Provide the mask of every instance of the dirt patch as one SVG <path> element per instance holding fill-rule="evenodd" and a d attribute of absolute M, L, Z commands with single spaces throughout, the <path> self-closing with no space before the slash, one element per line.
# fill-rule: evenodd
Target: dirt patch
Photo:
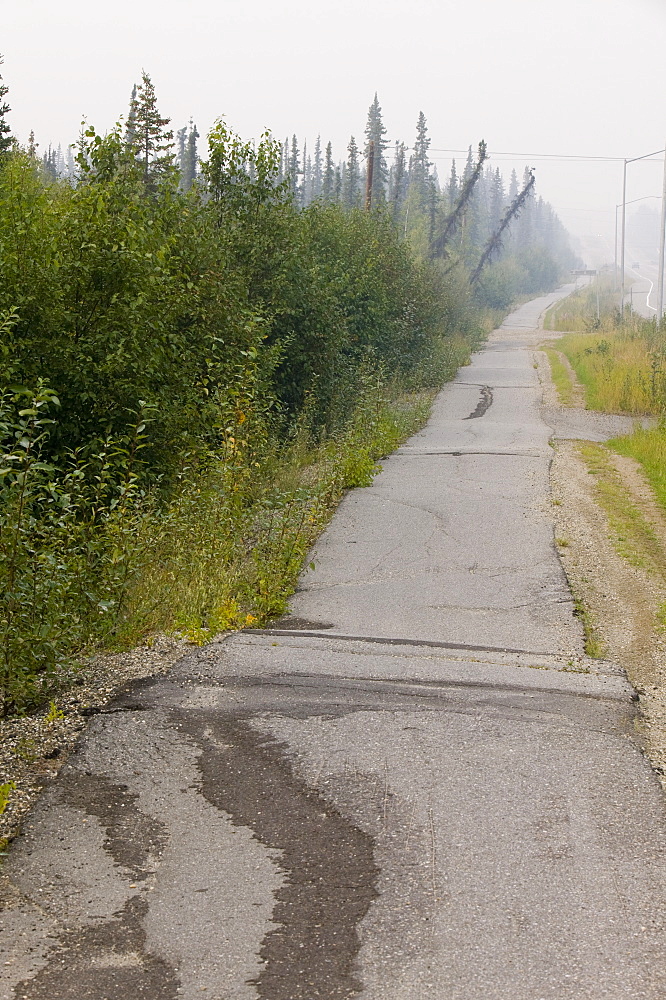
<path fill-rule="evenodd" d="M 551 473 L 556 535 L 564 544 L 560 546 L 560 555 L 574 594 L 588 612 L 594 628 L 605 648 L 605 655 L 622 665 L 640 697 L 642 733 L 646 751 L 655 769 L 666 776 L 666 636 L 659 628 L 659 612 L 666 599 L 666 582 L 656 566 L 660 559 L 651 565 L 634 565 L 618 551 L 619 543 L 610 520 L 597 499 L 597 480 L 582 457 L 580 444 L 572 441 L 557 442 Z M 626 490 L 627 498 L 638 507 L 657 537 L 659 546 L 666 546 L 666 522 L 636 464 L 609 451 L 607 455 Z"/>

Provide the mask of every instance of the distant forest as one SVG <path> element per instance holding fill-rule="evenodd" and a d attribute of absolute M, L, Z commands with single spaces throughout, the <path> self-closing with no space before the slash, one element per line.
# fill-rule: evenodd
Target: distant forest
<path fill-rule="evenodd" d="M 554 286 L 570 268 L 581 265 L 571 247 L 569 235 L 551 205 L 536 193 L 533 171 L 526 167 L 520 180 L 514 169 L 507 184 L 499 168 L 491 166 L 484 142 L 474 154 L 471 145 L 461 169 L 453 159 L 449 176 L 442 183 L 429 156 L 431 141 L 425 113 L 418 114 L 413 145 L 400 141 L 390 148 L 377 93 L 369 108 L 362 143 L 351 135 L 344 160 L 334 159 L 332 143 L 318 136 L 311 148 L 294 134 L 279 143 L 279 164 L 275 182 L 290 191 L 294 206 L 303 210 L 314 204 L 339 206 L 344 210 L 371 208 L 386 212 L 417 255 L 430 260 L 441 257 L 463 263 L 474 277 L 475 295 L 480 304 L 505 309 L 518 294 L 530 294 Z M 192 119 L 187 126 L 163 136 L 161 154 L 178 173 L 180 189 L 185 192 L 201 182 L 200 134 Z M 39 157 L 45 175 L 52 178 L 77 179 L 76 146 L 49 148 Z M 153 87 L 146 73 L 141 85 L 133 87 L 125 133 L 129 141 L 145 87 Z M 38 149 L 31 135 L 28 149 L 35 156 Z M 372 180 L 368 187 L 368 167 L 372 148 Z M 525 198 L 511 211 L 525 191 Z"/>

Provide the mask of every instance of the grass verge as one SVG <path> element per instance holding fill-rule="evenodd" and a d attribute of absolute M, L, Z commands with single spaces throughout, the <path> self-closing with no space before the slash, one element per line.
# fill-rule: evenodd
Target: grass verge
<path fill-rule="evenodd" d="M 579 452 L 590 474 L 595 476 L 595 497 L 606 514 L 610 530 L 610 537 L 617 552 L 633 566 L 666 577 L 666 554 L 652 526 L 629 496 L 625 484 L 613 463 L 607 447 L 596 443 L 580 442 Z"/>
<path fill-rule="evenodd" d="M 630 435 L 612 439 L 607 445 L 619 454 L 633 458 L 642 466 L 648 481 L 654 492 L 657 501 L 666 511 L 666 426 L 662 425 L 655 428 L 649 429 L 638 428 Z"/>
<path fill-rule="evenodd" d="M 544 330 L 565 332 L 569 331 L 582 332 L 589 332 L 612 320 L 617 310 L 618 293 L 614 292 L 610 280 L 601 277 L 599 288 L 599 309 L 600 317 L 597 321 L 597 284 L 591 284 L 580 288 L 548 309 L 544 317 Z"/>
<path fill-rule="evenodd" d="M 230 473 L 228 465 L 213 465 L 197 483 L 189 485 L 159 519 L 149 522 L 140 543 L 146 555 L 128 595 L 124 618 L 115 635 L 116 644 L 133 645 L 150 631 L 176 632 L 193 642 L 203 643 L 219 632 L 264 624 L 283 613 L 305 562 L 307 552 L 332 515 L 343 493 L 349 488 L 368 486 L 382 467 L 377 460 L 391 452 L 426 422 L 430 412 L 434 391 L 388 397 L 380 389 L 366 394 L 343 436 L 313 445 L 305 426 L 292 442 L 273 456 L 267 456 L 263 468 Z"/>
<path fill-rule="evenodd" d="M 572 406 L 574 402 L 573 388 L 569 372 L 562 360 L 561 355 L 558 351 L 550 347 L 544 348 L 550 365 L 552 380 L 557 392 L 561 404 L 565 406 Z"/>

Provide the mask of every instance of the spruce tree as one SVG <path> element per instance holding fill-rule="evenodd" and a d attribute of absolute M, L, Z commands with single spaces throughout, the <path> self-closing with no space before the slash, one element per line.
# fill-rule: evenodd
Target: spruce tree
<path fill-rule="evenodd" d="M 406 145 L 402 142 L 396 142 L 394 163 L 390 175 L 390 200 L 392 207 L 393 218 L 396 219 L 404 203 L 406 195 L 407 178 L 406 159 Z"/>
<path fill-rule="evenodd" d="M 460 241 L 463 253 L 466 257 L 471 258 L 482 244 L 483 240 L 483 235 L 480 231 L 479 187 L 478 182 L 471 194 L 462 214 L 461 221 L 461 237 Z M 464 188 L 473 176 L 475 171 L 475 162 L 470 144 L 461 181 L 461 188 Z M 483 175 L 479 177 L 480 181 Z"/>
<path fill-rule="evenodd" d="M 383 123 L 381 107 L 379 104 L 377 92 L 369 109 L 365 133 L 366 138 L 365 155 L 369 157 L 370 143 L 374 143 L 374 153 L 371 202 L 375 205 L 384 200 L 388 173 L 385 153 L 388 143 L 385 137 L 387 131 Z"/>
<path fill-rule="evenodd" d="M 9 105 L 4 99 L 8 92 L 9 88 L 2 81 L 2 77 L 0 74 L 0 155 L 6 154 L 13 144 L 10 126 L 6 120 L 6 116 L 11 109 Z M 0 65 L 3 65 L 3 58 L 0 54 Z"/>
<path fill-rule="evenodd" d="M 198 158 L 197 142 L 199 134 L 196 126 L 190 118 L 186 144 L 184 150 L 184 156 L 182 170 L 182 189 L 188 192 L 196 181 Z"/>
<path fill-rule="evenodd" d="M 181 174 L 181 179 L 183 174 L 185 158 L 185 149 L 187 137 L 187 125 L 176 131 L 176 162 Z"/>
<path fill-rule="evenodd" d="M 161 117 L 158 109 L 154 86 L 149 75 L 143 70 L 142 81 L 133 91 L 126 131 L 126 140 L 131 152 L 141 164 L 144 184 L 147 191 L 154 192 L 160 182 L 174 173 L 173 132 L 166 129 L 171 119 Z"/>
<path fill-rule="evenodd" d="M 132 88 L 124 138 L 127 148 L 134 154 L 137 140 L 136 133 L 136 118 L 137 96 L 137 86 L 135 83 Z"/>
<path fill-rule="evenodd" d="M 57 154 L 50 144 L 47 151 L 45 151 L 42 157 L 42 171 L 44 176 L 49 182 L 53 182 L 58 179 L 59 173 Z"/>
<path fill-rule="evenodd" d="M 345 181 L 343 189 L 343 202 L 348 209 L 358 207 L 360 198 L 360 176 L 359 153 L 358 147 L 354 136 L 352 135 L 347 148 L 348 152 L 345 175 Z"/>
<path fill-rule="evenodd" d="M 74 147 L 71 143 L 67 148 L 65 164 L 65 171 L 67 176 L 70 181 L 73 181 L 76 175 L 76 166 L 73 151 Z"/>
<path fill-rule="evenodd" d="M 298 179 L 300 172 L 300 157 L 298 143 L 296 134 L 293 133 L 290 150 L 288 172 L 292 194 L 295 200 L 298 200 L 299 188 L 299 183 Z"/>
<path fill-rule="evenodd" d="M 459 187 L 455 159 L 453 159 L 449 181 L 447 187 L 447 196 L 449 212 L 452 211 L 458 197 L 459 191 Z"/>
<path fill-rule="evenodd" d="M 414 184 L 421 199 L 425 203 L 428 199 L 428 183 L 431 165 L 428 159 L 428 152 L 431 142 L 428 133 L 427 121 L 422 110 L 418 117 L 416 129 L 416 138 L 413 155 L 411 159 L 410 182 Z"/>
<path fill-rule="evenodd" d="M 279 174 L 279 178 L 281 182 L 289 178 L 289 139 L 287 137 L 281 147 L 281 155 L 280 160 L 281 164 Z"/>
<path fill-rule="evenodd" d="M 329 141 L 326 147 L 322 188 L 322 197 L 324 202 L 328 203 L 333 200 L 335 175 L 332 151 L 332 143 Z"/>
<path fill-rule="evenodd" d="M 308 153 L 304 163 L 303 188 L 303 204 L 305 208 L 313 202 L 313 173 L 312 158 L 310 154 Z M 304 144 L 304 157 L 306 148 Z"/>
<path fill-rule="evenodd" d="M 535 203 L 534 187 L 532 186 L 529 191 L 524 203 L 515 228 L 515 237 L 517 246 L 519 251 L 525 251 L 529 250 L 533 241 L 533 230 Z M 522 189 L 525 190 L 533 177 L 533 172 L 529 167 L 525 167 L 523 177 Z"/>
<path fill-rule="evenodd" d="M 496 168 L 491 177 L 491 184 L 489 204 L 489 225 L 492 232 L 497 229 L 503 215 L 505 199 L 504 187 L 502 177 L 499 168 Z"/>
<path fill-rule="evenodd" d="M 321 138 L 318 134 L 314 149 L 313 166 L 312 195 L 312 200 L 318 200 L 322 193 L 322 165 Z"/>
<path fill-rule="evenodd" d="M 509 201 L 512 202 L 517 197 L 518 193 L 518 185 L 517 174 L 514 168 L 511 173 L 509 191 L 508 195 L 509 197 Z"/>
<path fill-rule="evenodd" d="M 342 204 L 342 192 L 346 168 L 344 163 L 336 165 L 333 185 L 332 200 L 336 205 Z"/>

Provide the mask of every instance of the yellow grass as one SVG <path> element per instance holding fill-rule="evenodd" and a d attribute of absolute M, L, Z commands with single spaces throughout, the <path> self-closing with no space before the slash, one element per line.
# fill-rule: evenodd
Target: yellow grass
<path fill-rule="evenodd" d="M 646 331 L 639 331 L 634 328 L 610 329 L 589 333 L 569 333 L 553 345 L 567 356 L 585 390 L 587 407 L 605 412 L 635 415 L 661 415 L 666 403 L 666 357 L 663 345 L 657 342 L 653 325 L 645 323 Z"/>

